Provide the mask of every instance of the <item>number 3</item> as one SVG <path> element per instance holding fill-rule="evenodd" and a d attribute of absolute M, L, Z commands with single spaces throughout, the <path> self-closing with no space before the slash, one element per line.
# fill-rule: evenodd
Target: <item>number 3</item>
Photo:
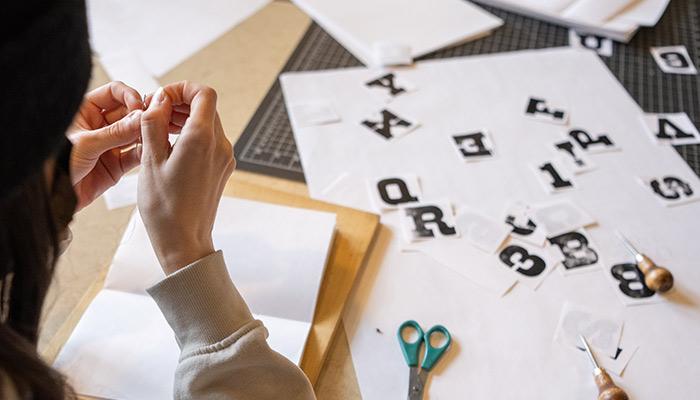
<path fill-rule="evenodd" d="M 519 246 L 512 245 L 505 248 L 499 255 L 500 260 L 509 267 L 517 266 L 516 271 L 526 276 L 532 277 L 537 276 L 545 270 L 546 264 L 542 258 L 536 255 L 529 254 L 527 250 Z"/>

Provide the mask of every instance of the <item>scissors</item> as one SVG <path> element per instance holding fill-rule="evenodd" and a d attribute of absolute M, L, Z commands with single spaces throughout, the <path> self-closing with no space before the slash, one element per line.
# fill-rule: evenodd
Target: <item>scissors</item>
<path fill-rule="evenodd" d="M 451 342 L 451 336 L 448 330 L 442 325 L 435 325 L 425 333 L 415 320 L 408 320 L 401 324 L 397 333 L 399 343 L 406 361 L 410 369 L 408 396 L 408 400 L 422 400 L 424 389 L 430 371 L 447 350 Z M 445 342 L 439 347 L 434 347 L 430 342 L 430 337 L 435 334 L 439 334 L 445 337 Z M 417 339 L 413 342 L 408 342 L 404 339 L 403 332 L 411 330 L 417 332 Z M 420 367 L 418 366 L 421 353 L 421 345 L 425 342 L 425 354 Z"/>

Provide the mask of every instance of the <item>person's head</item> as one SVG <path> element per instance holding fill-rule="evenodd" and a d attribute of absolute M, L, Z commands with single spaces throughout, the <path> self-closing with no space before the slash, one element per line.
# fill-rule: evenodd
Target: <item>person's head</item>
<path fill-rule="evenodd" d="M 25 0 L 5 4 L 0 22 L 0 76 L 3 80 L 3 89 L 0 98 L 0 238 L 0 374 L 6 375 L 23 397 L 45 399 L 64 398 L 64 381 L 35 355 L 41 309 L 59 252 L 60 237 L 75 211 L 75 199 L 68 170 L 70 149 L 65 133 L 79 107 L 90 77 L 91 63 L 84 0 Z"/>

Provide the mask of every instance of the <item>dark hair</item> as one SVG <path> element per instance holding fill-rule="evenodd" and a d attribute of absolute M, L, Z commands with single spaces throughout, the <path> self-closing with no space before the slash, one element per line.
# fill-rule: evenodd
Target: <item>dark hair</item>
<path fill-rule="evenodd" d="M 36 352 L 42 305 L 52 277 L 59 250 L 58 230 L 53 216 L 43 169 L 27 178 L 11 196 L 0 200 L 0 322 L 0 373 L 6 374 L 22 398 L 48 399 L 64 399 L 70 392 L 63 377 L 44 362 Z"/>

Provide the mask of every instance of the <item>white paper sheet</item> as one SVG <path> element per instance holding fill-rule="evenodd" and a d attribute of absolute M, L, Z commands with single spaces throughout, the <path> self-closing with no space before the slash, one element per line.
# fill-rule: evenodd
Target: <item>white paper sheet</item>
<path fill-rule="evenodd" d="M 92 302 L 56 360 L 54 365 L 65 373 L 79 394 L 118 399 L 172 399 L 173 376 L 179 353 L 172 331 L 151 298 L 145 293 L 145 289 L 162 279 L 163 275 L 139 216 L 135 213 L 126 230 L 105 282 L 105 287 Z M 262 320 L 270 333 L 268 342 L 272 348 L 296 363 L 300 361 L 315 309 L 316 300 L 335 227 L 335 215 L 331 214 L 235 199 L 222 198 L 213 234 L 216 247 L 222 249 L 232 279 L 256 318 Z"/>
<path fill-rule="evenodd" d="M 108 72 L 113 79 L 122 79 L 121 71 L 134 71 L 135 66 L 122 65 L 132 63 L 137 66 L 143 66 L 143 72 L 137 80 L 147 79 L 146 71 L 150 77 L 159 77 L 198 51 L 267 4 L 270 0 L 210 0 L 193 2 L 185 0 L 147 0 L 136 2 L 121 0 L 87 0 L 91 44 L 93 49 L 101 58 Z"/>
<path fill-rule="evenodd" d="M 593 25 L 602 24 L 611 19 L 623 10 L 638 1 L 636 0 L 608 0 L 602 2 L 598 0 L 578 0 L 562 11 L 561 16 L 565 18 L 569 18 L 587 24 Z"/>
<path fill-rule="evenodd" d="M 137 194 L 138 174 L 135 173 L 128 175 L 122 177 L 117 184 L 107 190 L 103 193 L 104 199 L 108 210 L 124 207 L 136 204 L 137 200 Z"/>
<path fill-rule="evenodd" d="M 597 394 L 586 355 L 553 345 L 552 338 L 562 304 L 568 300 L 597 312 L 607 311 L 624 319 L 626 332 L 645 340 L 619 382 L 634 399 L 693 398 L 700 389 L 700 366 L 688 354 L 695 351 L 700 328 L 700 269 L 696 268 L 700 253 L 695 238 L 700 237 L 699 202 L 663 208 L 634 177 L 672 172 L 685 174 L 695 186 L 700 182 L 673 148 L 652 144 L 646 136 L 639 107 L 593 52 L 573 49 L 549 49 L 417 63 L 414 69 L 395 71 L 421 89 L 398 96 L 391 103 L 398 111 L 416 116 L 424 126 L 400 140 L 374 142 L 357 125 L 367 110 L 384 102 L 368 94 L 364 83 L 378 74 L 364 68 L 285 74 L 281 80 L 286 100 L 313 99 L 320 92 L 334 92 L 344 122 L 332 127 L 293 128 L 311 196 L 369 210 L 373 209 L 364 189 L 367 178 L 411 171 L 419 176 L 425 198 L 449 197 L 455 204 L 471 206 L 488 215 L 501 215 L 508 202 L 519 199 L 529 205 L 550 199 L 527 166 L 552 155 L 551 143 L 566 135 L 561 126 L 525 119 L 523 100 L 534 93 L 567 101 L 571 125 L 597 134 L 605 132 L 618 143 L 622 151 L 588 154 L 599 168 L 577 176 L 577 188 L 565 195 L 590 213 L 600 225 L 588 231 L 605 263 L 605 270 L 568 277 L 552 272 L 536 292 L 517 284 L 504 297 L 494 296 L 469 279 L 458 279 L 457 268 L 476 266 L 486 273 L 503 267 L 478 257 L 485 254 L 467 243 L 464 247 L 475 254 L 457 253 L 449 259 L 464 258 L 462 264 L 448 269 L 434 258 L 446 251 L 401 253 L 401 233 L 396 216 L 382 215 L 383 227 L 345 314 L 344 321 L 363 398 L 367 400 L 405 397 L 408 371 L 394 336 L 377 334 L 376 329 L 392 333 L 405 319 L 415 319 L 426 325 L 441 323 L 451 330 L 455 350 L 432 375 L 428 393 L 431 398 L 460 398 L 468 386 L 471 399 L 589 399 Z M 627 308 L 618 298 L 618 286 L 607 282 L 610 266 L 633 261 L 614 235 L 614 229 L 635 233 L 635 243 L 657 262 L 672 269 L 677 285 L 662 303 Z M 449 136 L 466 128 L 488 127 L 498 146 L 499 158 L 488 162 L 466 164 L 456 159 Z M 667 371 L 663 387 L 654 382 L 660 367 Z M 465 240 L 427 242 L 435 246 Z M 673 326 L 673 340 L 669 340 L 669 326 Z M 334 182 L 334 190 L 325 191 Z"/>
<path fill-rule="evenodd" d="M 559 0 L 555 1 L 541 0 L 476 0 L 476 2 L 505 9 L 514 12 L 572 28 L 582 33 L 599 35 L 627 43 L 634 35 L 640 26 L 655 26 L 668 5 L 669 0 L 617 0 L 605 2 L 593 0 Z"/>
<path fill-rule="evenodd" d="M 467 2 L 458 0 L 441 0 L 405 2 L 398 0 L 357 0 L 350 2 L 339 0 L 294 0 L 294 3 L 308 14 L 350 52 L 366 65 L 377 65 L 375 61 L 375 45 L 388 42 L 409 47 L 411 51 L 410 55 L 415 58 L 446 47 L 483 36 L 501 25 L 502 21 L 498 18 Z"/>

